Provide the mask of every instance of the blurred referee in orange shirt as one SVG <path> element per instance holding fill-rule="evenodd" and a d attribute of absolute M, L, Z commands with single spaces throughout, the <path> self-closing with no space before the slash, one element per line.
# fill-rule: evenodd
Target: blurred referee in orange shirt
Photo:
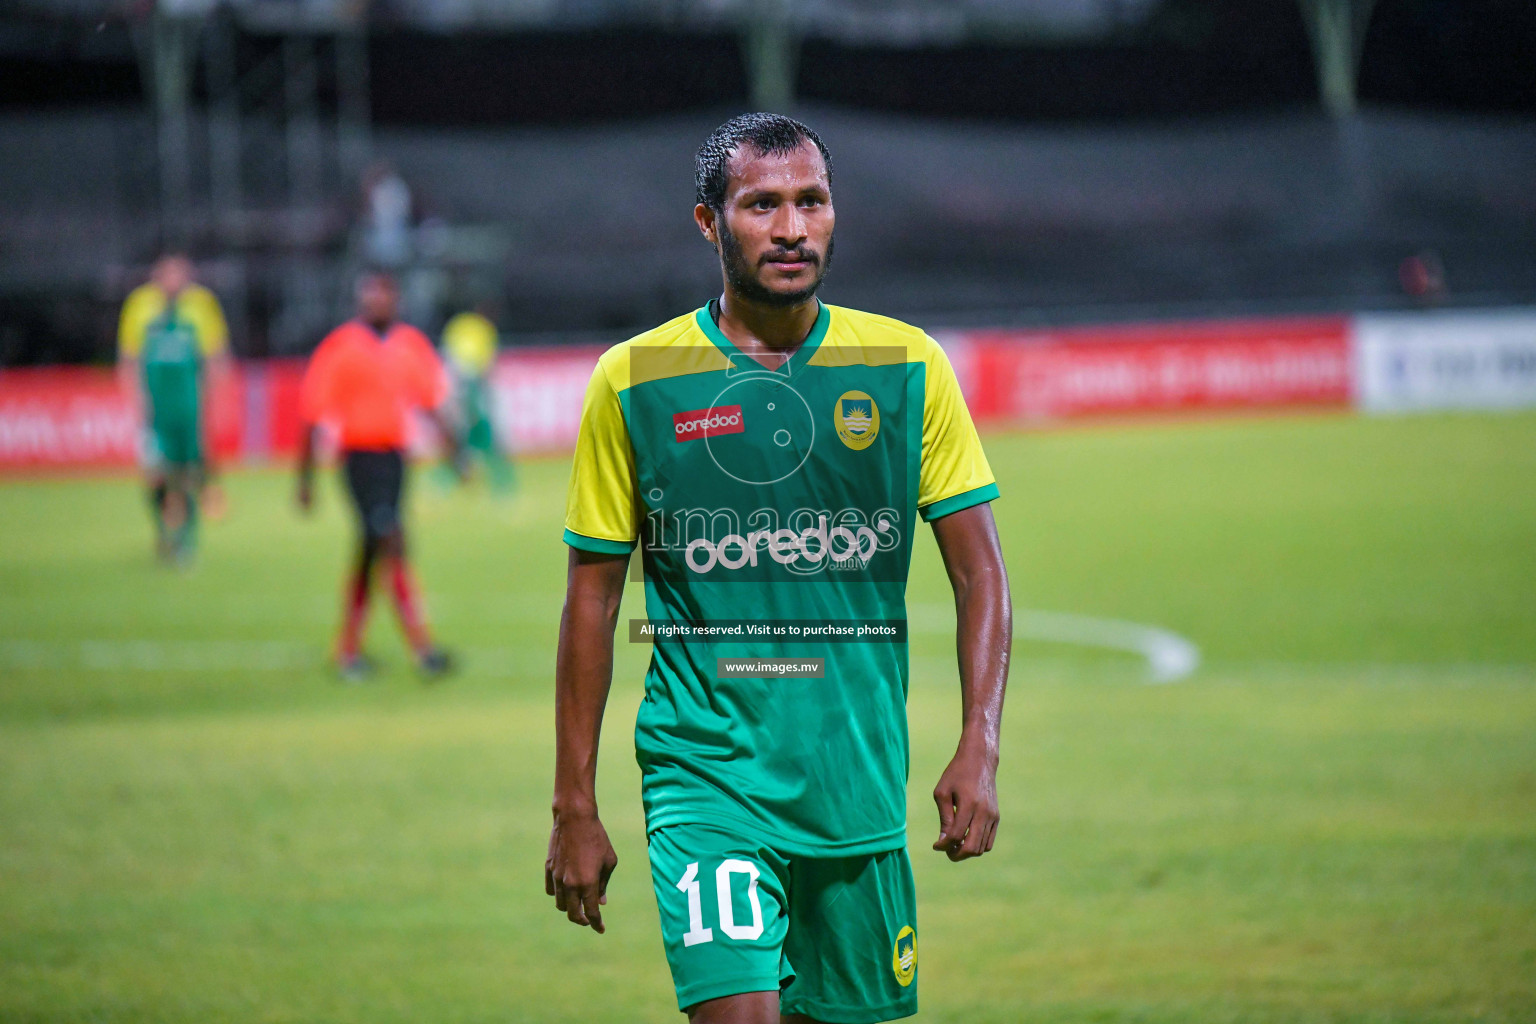
<path fill-rule="evenodd" d="M 320 343 L 307 366 L 301 389 L 302 429 L 297 502 L 306 513 L 312 508 L 317 429 L 323 421 L 338 428 L 346 482 L 358 514 L 361 546 L 346 590 L 343 623 L 336 653 L 338 670 L 344 680 L 358 681 L 372 674 L 373 664 L 360 649 L 375 567 L 384 573 L 404 633 L 422 673 L 434 678 L 452 668 L 450 656 L 432 641 L 408 564 L 400 511 L 409 417 L 414 408 L 426 411 L 457 456 L 458 440 L 439 410 L 449 395 L 448 377 L 429 340 L 418 330 L 397 320 L 399 293 L 395 278 L 382 271 L 365 271 L 356 288 L 359 316 L 335 329 Z"/>

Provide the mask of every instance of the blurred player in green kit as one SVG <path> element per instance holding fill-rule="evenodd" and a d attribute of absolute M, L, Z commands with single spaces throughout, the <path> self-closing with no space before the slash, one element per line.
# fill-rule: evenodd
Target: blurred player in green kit
<path fill-rule="evenodd" d="M 119 365 L 122 382 L 137 392 L 143 416 L 141 454 L 156 531 L 157 553 L 163 560 L 186 564 L 194 552 L 199 501 L 212 470 L 202 432 L 210 381 L 227 367 L 228 328 L 217 298 L 206 288 L 195 283 L 192 264 L 182 253 L 167 253 L 155 263 L 150 281 L 131 292 L 123 307 L 119 327 Z"/>
<path fill-rule="evenodd" d="M 497 443 L 490 376 L 497 354 L 497 330 L 489 315 L 489 304 L 481 302 L 472 310 L 459 313 L 449 320 L 442 331 L 442 351 L 454 383 L 454 396 L 463 444 L 460 457 L 466 460 L 477 456 L 485 466 L 490 485 L 497 493 L 510 491 L 514 483 L 511 463 Z M 466 472 L 469 466 L 459 467 Z"/>

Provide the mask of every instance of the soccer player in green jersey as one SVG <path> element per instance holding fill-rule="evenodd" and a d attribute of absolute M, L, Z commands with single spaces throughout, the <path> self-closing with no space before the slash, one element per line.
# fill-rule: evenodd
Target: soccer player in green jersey
<path fill-rule="evenodd" d="M 461 456 L 475 456 L 485 465 L 492 490 L 505 493 L 511 490 L 514 478 L 511 462 L 498 443 L 494 420 L 491 376 L 495 365 L 498 342 L 496 327 L 491 319 L 491 302 L 481 301 L 474 309 L 461 312 L 448 320 L 443 329 L 441 346 L 445 362 L 453 378 L 458 424 L 463 441 Z M 461 474 L 468 469 L 468 465 L 460 467 Z"/>
<path fill-rule="evenodd" d="M 119 325 L 119 373 L 128 389 L 137 391 L 144 419 L 141 458 L 146 473 L 157 536 L 157 550 L 162 559 L 185 563 L 193 552 L 200 494 L 209 482 L 211 462 L 202 436 L 208 385 L 227 363 L 228 329 L 218 301 L 210 291 L 194 282 L 192 263 L 182 254 L 168 253 L 156 261 L 151 280 L 133 291 L 124 304 Z"/>
<path fill-rule="evenodd" d="M 933 847 L 957 862 L 991 850 L 999 820 L 995 780 L 1011 632 L 1009 587 L 989 503 L 998 491 L 946 355 L 924 332 L 897 321 L 820 302 L 816 295 L 833 253 L 831 159 L 815 132 L 781 115 L 749 114 L 721 125 L 697 153 L 695 222 L 719 255 L 725 289 L 719 299 L 604 353 L 588 385 L 567 504 L 568 583 L 556 665 L 556 774 L 545 888 L 572 922 L 603 931 L 602 907 L 617 858 L 597 814 L 594 782 L 599 731 L 611 680 L 613 639 L 630 553 L 638 544 L 655 644 L 636 730 L 651 870 L 679 1006 L 695 1022 L 877 1022 L 915 1014 L 919 931 L 905 823 L 907 772 L 905 586 L 919 516 L 931 525 L 955 593 L 962 723 L 957 750 L 935 789 L 940 831 Z"/>

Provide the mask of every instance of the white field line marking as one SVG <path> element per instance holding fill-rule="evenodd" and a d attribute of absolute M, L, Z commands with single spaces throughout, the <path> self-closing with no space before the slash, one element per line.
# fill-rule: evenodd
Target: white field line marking
<path fill-rule="evenodd" d="M 1014 636 L 1029 639 L 1121 650 L 1140 655 L 1147 661 L 1150 684 L 1174 683 L 1191 675 L 1201 664 L 1201 653 L 1196 645 L 1182 636 L 1161 628 L 1132 622 L 1064 613 L 1014 608 Z M 953 608 L 932 603 L 909 605 L 909 625 L 918 631 L 931 632 L 952 631 L 954 627 Z"/>
<path fill-rule="evenodd" d="M 45 641 L 18 639 L 0 640 L 0 666 L 21 669 L 79 669 L 101 671 L 203 672 L 242 669 L 257 671 L 282 671 L 316 663 L 315 653 L 299 645 L 278 641 L 196 640 L 167 642 L 143 640 L 111 640 Z"/>
<path fill-rule="evenodd" d="M 239 671 L 269 672 L 292 672 L 325 668 L 328 662 L 321 648 L 281 641 L 203 640 L 167 641 L 108 640 L 47 641 L 0 638 L 0 669 L 25 670 L 64 670 L 110 672 L 170 672 L 209 673 Z M 517 652 L 510 648 L 470 648 L 462 651 L 468 665 L 479 674 L 514 676 Z"/>
<path fill-rule="evenodd" d="M 0 640 L 0 670 L 188 671 L 192 672 L 312 670 L 328 664 L 321 648 L 279 641 L 43 641 L 14 638 Z M 1193 672 L 1201 662 L 1197 646 L 1170 632 L 1133 623 L 1019 609 L 1015 613 L 1015 634 L 1033 639 L 1107 647 L 1144 655 L 1157 682 L 1172 682 Z M 1255 661 L 1222 663 L 1222 671 L 1252 675 L 1306 671 L 1311 674 L 1336 673 L 1384 679 L 1459 677 L 1458 685 L 1507 680 L 1536 681 L 1536 663 L 1380 663 Z M 477 675 L 519 677 L 518 662 L 527 657 L 524 649 L 507 647 L 461 648 L 468 670 Z M 934 604 L 912 604 L 910 620 L 914 632 L 953 633 L 954 621 L 951 607 Z M 1106 643 L 1101 627 L 1108 625 L 1123 633 L 1118 643 Z M 1091 624 L 1092 637 L 1083 636 L 1083 623 Z"/>
<path fill-rule="evenodd" d="M 199 640 L 172 641 L 114 640 L 45 641 L 21 639 L 0 639 L 0 669 L 172 672 L 289 671 L 323 667 L 325 658 L 312 647 L 283 641 Z M 1174 682 L 1193 674 L 1202 659 L 1197 646 L 1174 632 L 1125 621 L 1015 608 L 1014 633 L 1018 637 L 1127 651 L 1146 658 L 1152 683 Z M 515 652 L 507 648 L 464 649 L 466 665 L 488 675 L 514 675 Z M 951 607 L 937 604 L 914 604 L 908 607 L 911 627 L 918 632 L 952 632 L 954 620 Z"/>

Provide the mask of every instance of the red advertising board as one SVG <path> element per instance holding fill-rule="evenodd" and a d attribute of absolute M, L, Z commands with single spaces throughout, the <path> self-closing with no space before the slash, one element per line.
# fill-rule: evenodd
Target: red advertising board
<path fill-rule="evenodd" d="M 575 347 L 511 349 L 500 356 L 493 373 L 498 436 L 515 452 L 567 452 L 575 445 L 585 391 L 597 361 L 604 350 L 600 345 Z"/>
<path fill-rule="evenodd" d="M 1308 318 L 1095 327 L 1031 331 L 978 331 L 953 334 L 945 340 L 975 419 L 996 424 L 1028 424 L 1083 417 L 1219 409 L 1345 405 L 1351 400 L 1353 377 L 1349 322 L 1344 318 Z M 51 467 L 132 465 L 138 444 L 137 412 L 109 369 L 59 368 L 0 371 L 0 471 Z M 494 413 L 501 441 L 517 453 L 563 452 L 575 444 L 586 386 L 601 347 L 516 348 L 501 354 L 493 371 Z M 252 461 L 291 457 L 299 436 L 298 396 L 303 360 L 276 360 L 240 365 L 224 380 L 209 405 L 216 457 Z M 424 451 L 432 445 L 424 433 L 413 446 Z"/>
<path fill-rule="evenodd" d="M 0 372 L 0 470 L 124 466 L 135 464 L 140 446 L 139 414 L 134 401 L 122 388 L 114 371 L 100 368 L 62 367 L 16 369 Z M 210 403 L 210 426 L 216 458 L 224 460 L 243 454 L 243 387 L 237 373 L 221 379 Z"/>
<path fill-rule="evenodd" d="M 291 455 L 298 450 L 301 429 L 300 408 L 300 390 L 305 362 L 301 359 L 275 359 L 248 368 L 246 376 L 246 395 L 248 408 L 260 415 L 248 417 L 248 457 L 259 458 Z"/>
<path fill-rule="evenodd" d="M 1344 317 L 1200 322 L 1027 331 L 969 332 L 962 336 L 971 412 L 980 421 L 1027 423 L 1089 416 L 1286 406 L 1348 405 L 1351 394 L 1351 363 L 1348 322 Z"/>
<path fill-rule="evenodd" d="M 66 367 L 0 371 L 0 472 L 46 468 L 131 466 L 136 462 L 139 443 L 139 412 L 110 369 Z M 515 453 L 565 452 L 575 444 L 585 390 L 601 347 L 516 349 L 502 354 L 493 371 L 494 412 L 499 436 Z M 210 426 L 218 459 L 254 461 L 291 457 L 297 448 L 300 430 L 299 395 L 304 363 L 300 358 L 241 363 L 220 383 L 209 404 Z M 424 450 L 432 445 L 424 433 L 413 440 L 413 448 Z"/>
<path fill-rule="evenodd" d="M 36 468 L 130 464 L 135 460 L 138 444 L 137 414 L 120 387 L 113 371 L 72 368 L 13 369 L 0 373 L 0 466 L 11 468 Z"/>

